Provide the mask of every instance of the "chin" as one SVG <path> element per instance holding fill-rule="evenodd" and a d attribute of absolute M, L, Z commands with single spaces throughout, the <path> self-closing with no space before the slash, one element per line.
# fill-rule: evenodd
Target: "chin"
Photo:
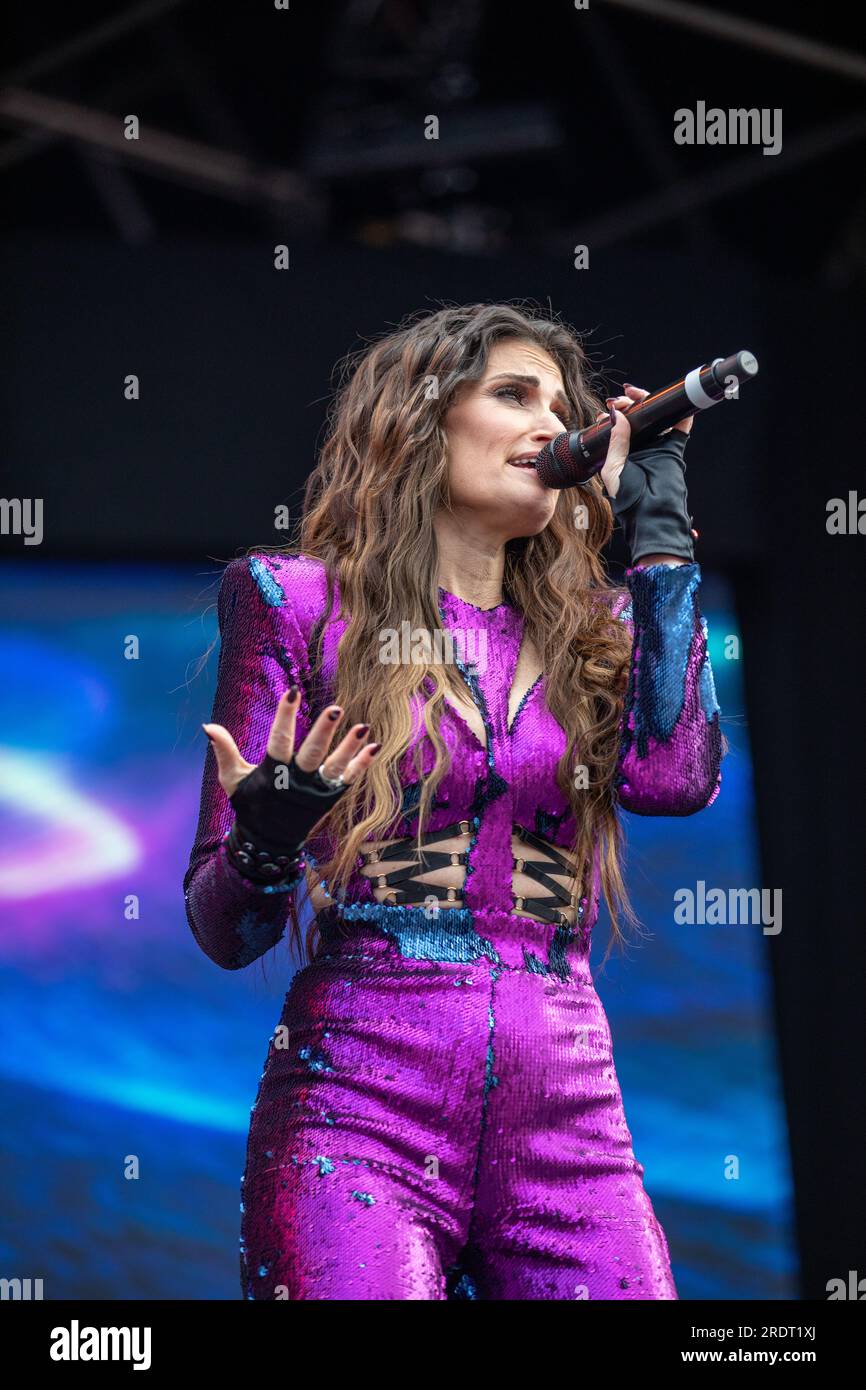
<path fill-rule="evenodd" d="M 535 508 L 523 506 L 513 518 L 513 528 L 511 528 L 511 538 L 530 537 L 538 534 L 544 530 L 550 522 L 556 509 L 548 506 Z"/>

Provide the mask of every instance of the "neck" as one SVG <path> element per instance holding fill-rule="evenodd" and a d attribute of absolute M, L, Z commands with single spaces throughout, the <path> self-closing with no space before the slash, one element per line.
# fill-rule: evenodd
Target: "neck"
<path fill-rule="evenodd" d="M 437 584 L 448 592 L 463 600 L 481 608 L 492 608 L 504 602 L 503 585 L 505 551 L 503 544 L 483 535 L 469 536 L 462 527 L 459 537 L 447 526 L 436 524 L 439 558 Z"/>

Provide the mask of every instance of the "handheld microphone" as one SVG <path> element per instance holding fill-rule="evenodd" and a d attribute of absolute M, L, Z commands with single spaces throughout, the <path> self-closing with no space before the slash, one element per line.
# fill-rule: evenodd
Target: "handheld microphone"
<path fill-rule="evenodd" d="M 680 420 L 717 404 L 741 384 L 752 379 L 758 373 L 758 361 L 751 352 L 744 350 L 725 358 L 716 358 L 710 364 L 694 369 L 681 378 L 624 411 L 630 422 L 633 449 L 646 446 Z M 603 468 L 612 431 L 609 419 L 578 431 L 565 432 L 557 436 L 544 447 L 533 462 L 541 481 L 550 489 L 561 489 L 585 483 Z"/>

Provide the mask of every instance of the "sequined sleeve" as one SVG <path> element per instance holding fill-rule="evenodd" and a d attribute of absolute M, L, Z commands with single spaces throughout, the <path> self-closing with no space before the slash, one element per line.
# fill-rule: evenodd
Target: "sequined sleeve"
<path fill-rule="evenodd" d="M 711 803 L 719 793 L 722 738 L 713 675 L 709 659 L 707 625 L 699 606 L 700 565 L 695 562 L 673 567 L 661 563 L 647 567 L 638 565 L 625 572 L 630 598 L 616 615 L 630 627 L 633 637 L 632 656 L 623 719 L 620 756 L 615 780 L 618 802 L 624 809 L 644 815 L 690 815 Z"/>
<path fill-rule="evenodd" d="M 309 671 L 306 648 L 289 597 L 284 593 L 261 558 L 252 556 L 231 561 L 223 572 L 217 601 L 221 645 L 211 722 L 223 725 L 232 735 L 242 756 L 254 764 L 262 760 L 279 698 L 296 681 L 301 689 L 301 703 L 296 722 L 296 748 L 310 729 L 307 689 Z M 218 780 L 215 755 L 208 743 L 203 774 L 198 826 L 183 884 L 187 920 L 200 947 L 217 965 L 230 970 L 242 968 L 265 953 L 282 938 L 293 906 L 289 900 L 295 890 L 256 885 L 245 879 L 228 859 L 222 842 L 235 817 L 232 807 Z"/>

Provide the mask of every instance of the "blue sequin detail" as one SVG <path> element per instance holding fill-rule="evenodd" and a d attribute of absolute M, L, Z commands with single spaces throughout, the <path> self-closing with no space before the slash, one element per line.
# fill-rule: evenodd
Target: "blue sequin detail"
<path fill-rule="evenodd" d="M 423 959 L 457 963 L 469 963 L 485 958 L 498 965 L 500 957 L 492 943 L 479 935 L 475 928 L 472 911 L 465 908 L 442 908 L 428 917 L 422 906 L 369 903 L 342 904 L 338 910 L 344 920 L 371 921 L 396 942 L 402 955 L 410 959 Z"/>
<path fill-rule="evenodd" d="M 282 606 L 285 602 L 285 593 L 271 571 L 262 560 L 254 556 L 249 559 L 249 569 L 265 602 L 270 606 Z"/>
<path fill-rule="evenodd" d="M 700 583 L 700 566 L 696 562 L 674 567 L 660 564 L 628 573 L 628 580 L 634 607 L 634 641 L 639 649 L 637 697 L 634 701 L 634 733 L 639 757 L 644 758 L 648 755 L 650 737 L 665 743 L 671 738 L 683 708 L 689 656 L 694 634 L 696 592 Z"/>
<path fill-rule="evenodd" d="M 493 737 L 486 701 L 475 670 L 461 660 L 455 653 L 454 658 L 454 663 L 468 686 L 473 700 L 481 715 L 486 734 L 486 758 L 488 769 L 492 772 L 494 768 L 494 760 Z M 448 620 L 444 609 L 440 603 L 439 611 L 442 624 L 448 626 Z"/>
<path fill-rule="evenodd" d="M 485 1107 L 489 1090 L 499 1084 L 499 1079 L 493 1072 L 494 1055 L 493 1038 L 495 1022 L 491 999 L 488 1008 L 488 1024 L 489 1028 L 488 1043 L 485 1065 L 484 1100 Z M 493 971 L 492 978 L 496 977 L 497 972 Z"/>
<path fill-rule="evenodd" d="M 566 953 L 566 946 L 572 939 L 574 935 L 574 927 L 570 924 L 562 924 L 557 926 L 554 932 L 549 954 L 549 964 L 551 972 L 556 975 L 563 981 L 570 979 L 572 974 Z"/>
<path fill-rule="evenodd" d="M 513 733 L 521 714 L 524 708 L 544 678 L 544 674 L 542 671 L 531 686 L 524 694 L 516 710 L 511 723 L 507 731 L 510 737 Z"/>
<path fill-rule="evenodd" d="M 477 1287 L 468 1273 L 462 1272 L 455 1271 L 459 1276 L 448 1291 L 448 1298 L 455 1300 L 473 1300 L 478 1301 Z"/>
<path fill-rule="evenodd" d="M 570 813 L 570 808 L 559 814 L 545 811 L 536 807 L 534 828 L 535 833 L 554 844 L 560 826 Z"/>
<path fill-rule="evenodd" d="M 492 1072 L 495 1058 L 494 1039 L 495 1017 L 493 1007 L 496 985 L 501 973 L 495 966 L 490 972 L 490 997 L 488 1003 L 488 1042 L 485 1063 L 485 1070 L 478 1143 L 473 1174 L 473 1194 L 477 1194 L 484 1137 L 487 1121 L 488 1100 L 490 1091 L 499 1084 L 499 1078 Z M 469 1226 L 468 1240 L 471 1244 L 471 1230 L 475 1218 L 474 1211 Z"/>
<path fill-rule="evenodd" d="M 421 796 L 422 784 L 419 780 L 404 788 L 401 805 L 401 816 L 403 822 L 410 822 L 417 814 Z M 431 812 L 447 808 L 449 803 L 446 799 L 440 798 L 438 792 L 434 792 L 430 806 Z"/>
<path fill-rule="evenodd" d="M 244 944 L 235 957 L 242 967 L 251 963 L 279 941 L 285 932 L 285 923 L 275 929 L 274 922 L 260 922 L 258 912 L 250 911 L 243 914 L 236 928 L 236 932 Z M 273 886 L 268 886 L 263 891 L 270 892 L 274 891 Z"/>
<path fill-rule="evenodd" d="M 306 1046 L 299 1050 L 298 1057 L 305 1062 L 310 1071 L 321 1073 L 334 1073 L 334 1068 L 330 1064 L 330 1060 L 321 1048 Z"/>
<path fill-rule="evenodd" d="M 369 1193 L 353 1190 L 351 1194 L 351 1197 L 361 1202 L 369 1207 L 375 1204 L 375 1198 Z"/>
<path fill-rule="evenodd" d="M 401 813 L 403 819 L 409 819 L 419 806 L 422 789 L 420 779 L 404 787 L 402 796 Z"/>
<path fill-rule="evenodd" d="M 548 968 L 534 953 L 530 951 L 524 945 L 523 950 L 524 963 L 528 972 L 546 976 L 549 974 Z"/>
<path fill-rule="evenodd" d="M 715 714 L 720 712 L 720 706 L 717 699 L 713 673 L 709 655 L 709 638 L 706 618 L 702 614 L 701 619 L 702 628 L 707 645 L 706 656 L 700 672 L 700 696 L 702 708 L 709 722 Z"/>

